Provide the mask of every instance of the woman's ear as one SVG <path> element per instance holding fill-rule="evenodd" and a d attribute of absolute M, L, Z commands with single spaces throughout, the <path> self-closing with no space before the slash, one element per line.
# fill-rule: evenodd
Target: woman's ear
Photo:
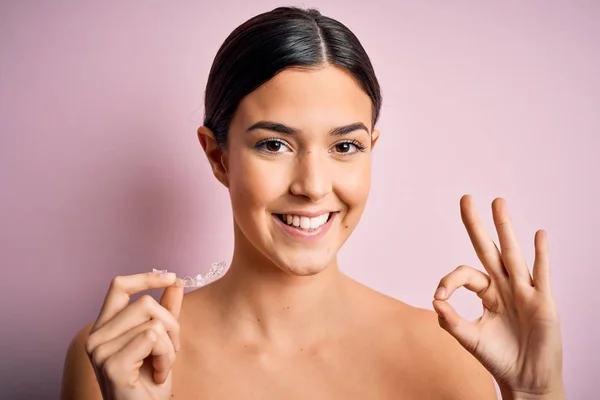
<path fill-rule="evenodd" d="M 226 152 L 217 142 L 214 134 L 211 130 L 204 126 L 201 126 L 197 132 L 199 140 L 210 164 L 214 175 L 225 187 L 228 187 L 227 162 Z"/>
<path fill-rule="evenodd" d="M 371 148 L 372 150 L 375 146 L 380 136 L 380 131 L 378 130 L 373 130 L 371 134 Z"/>

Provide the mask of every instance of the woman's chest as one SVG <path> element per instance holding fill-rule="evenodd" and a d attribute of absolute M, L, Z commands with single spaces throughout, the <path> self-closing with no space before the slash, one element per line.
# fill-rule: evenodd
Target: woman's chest
<path fill-rule="evenodd" d="M 325 354 L 301 356 L 279 357 L 262 354 L 232 354 L 225 352 L 220 356 L 188 357 L 180 357 L 173 369 L 173 399 L 194 399 L 243 400 L 247 399 L 276 400 L 282 399 L 291 400 L 386 399 L 439 399 L 429 377 L 415 374 L 409 365 L 391 364 L 385 360 L 359 354 Z"/>

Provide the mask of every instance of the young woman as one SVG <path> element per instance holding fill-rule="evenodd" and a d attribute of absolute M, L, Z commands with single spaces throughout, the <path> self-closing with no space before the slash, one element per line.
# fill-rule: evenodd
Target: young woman
<path fill-rule="evenodd" d="M 197 133 L 215 177 L 229 190 L 234 218 L 235 246 L 228 273 L 215 282 L 185 295 L 175 276 L 146 273 L 113 279 L 98 318 L 76 336 L 68 351 L 63 378 L 62 399 L 236 399 L 495 399 L 494 377 L 505 399 L 563 399 L 560 330 L 550 288 L 546 237 L 543 231 L 536 233 L 533 275 L 529 273 L 513 234 L 504 201 L 496 198 L 491 208 L 499 236 L 499 248 L 485 235 L 469 195 L 460 199 L 461 215 L 475 250 L 487 273 L 463 265 L 442 279 L 433 298 L 434 312 L 418 309 L 367 288 L 340 272 L 336 255 L 358 223 L 369 195 L 371 152 L 380 134 L 376 128 L 382 100 L 378 83 L 367 54 L 355 36 L 344 25 L 313 10 L 279 8 L 252 18 L 232 32 L 218 52 L 207 81 L 204 124 Z M 466 322 L 445 301 L 462 285 L 482 298 L 484 313 L 476 323 Z M 166 288 L 159 303 L 147 295 L 130 304 L 130 295 L 152 288 Z"/>

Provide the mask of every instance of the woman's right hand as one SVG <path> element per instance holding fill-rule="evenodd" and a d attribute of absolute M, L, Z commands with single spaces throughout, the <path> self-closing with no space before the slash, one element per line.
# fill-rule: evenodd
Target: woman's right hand
<path fill-rule="evenodd" d="M 175 352 L 180 348 L 179 327 L 178 318 L 183 297 L 183 287 L 176 285 L 176 274 L 143 273 L 134 275 L 116 277 L 112 281 L 99 315 L 92 328 L 86 343 L 86 351 L 92 363 L 104 399 L 117 400 L 159 400 L 171 398 L 171 368 L 175 359 Z M 143 290 L 165 288 L 159 303 L 150 296 L 146 294 L 130 304 L 130 296 Z"/>

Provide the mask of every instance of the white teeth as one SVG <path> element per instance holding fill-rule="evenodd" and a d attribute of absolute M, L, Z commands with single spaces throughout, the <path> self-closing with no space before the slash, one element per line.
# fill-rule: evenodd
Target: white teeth
<path fill-rule="evenodd" d="M 328 221 L 330 213 L 326 213 L 314 218 L 302 216 L 288 214 L 282 215 L 282 220 L 289 225 L 305 230 L 316 229 L 323 225 Z"/>
<path fill-rule="evenodd" d="M 315 229 L 321 225 L 321 219 L 319 216 L 318 218 L 314 218 L 310 220 L 310 227 L 311 229 Z"/>
<path fill-rule="evenodd" d="M 307 217 L 302 216 L 301 218 L 300 216 L 300 226 L 302 229 L 306 229 L 310 228 L 311 224 L 311 222 L 309 218 Z"/>

